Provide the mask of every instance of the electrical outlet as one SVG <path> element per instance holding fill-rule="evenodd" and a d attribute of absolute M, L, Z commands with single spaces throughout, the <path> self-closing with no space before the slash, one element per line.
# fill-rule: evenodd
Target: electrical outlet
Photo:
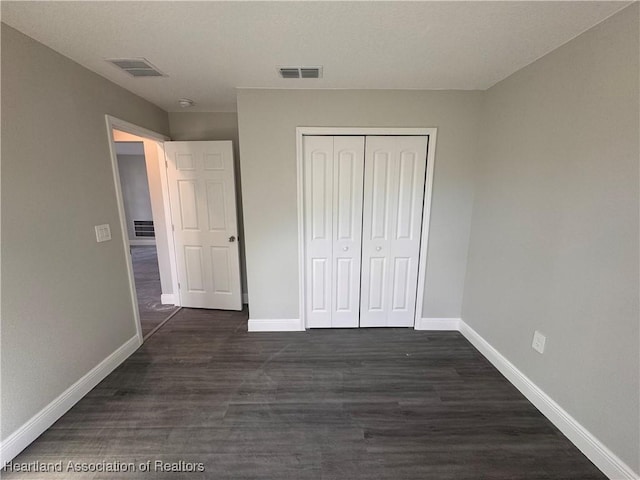
<path fill-rule="evenodd" d="M 545 346 L 546 340 L 546 336 L 539 332 L 540 331 L 535 331 L 533 337 L 532 348 L 537 351 L 541 354 L 544 353 Z"/>

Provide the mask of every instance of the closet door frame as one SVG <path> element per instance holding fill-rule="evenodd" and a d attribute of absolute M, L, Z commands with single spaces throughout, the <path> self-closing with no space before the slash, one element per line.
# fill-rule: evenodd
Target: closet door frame
<path fill-rule="evenodd" d="M 305 248 L 304 185 L 305 181 L 304 172 L 304 136 L 311 135 L 319 136 L 323 135 L 330 136 L 352 135 L 357 136 L 424 136 L 428 137 L 425 189 L 423 200 L 423 209 L 416 298 L 416 305 L 414 323 L 414 328 L 419 325 L 422 315 L 427 259 L 434 168 L 436 144 L 437 128 L 403 128 L 313 127 L 296 127 L 296 134 L 297 198 L 298 223 L 299 307 L 300 331 L 307 328 L 305 283 L 306 273 L 305 263 L 306 255 Z"/>

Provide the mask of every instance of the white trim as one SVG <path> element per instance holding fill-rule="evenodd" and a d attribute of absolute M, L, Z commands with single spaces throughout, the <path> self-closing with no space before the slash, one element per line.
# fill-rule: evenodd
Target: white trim
<path fill-rule="evenodd" d="M 632 480 L 638 480 L 640 476 L 627 465 L 549 396 L 474 330 L 463 321 L 460 321 L 460 331 L 470 343 L 476 347 L 501 373 L 591 461 L 606 475 L 613 480 L 627 479 Z"/>
<path fill-rule="evenodd" d="M 131 338 L 50 403 L 2 442 L 0 446 L 0 465 L 3 467 L 43 433 L 100 382 L 105 378 L 126 359 L 138 349 L 142 342 L 137 335 Z"/>
<path fill-rule="evenodd" d="M 173 303 L 177 306 L 181 306 L 180 291 L 179 292 L 176 254 L 174 237 L 173 224 L 171 213 L 171 206 L 170 201 L 166 157 L 164 147 L 164 143 L 158 141 L 157 146 L 157 155 L 160 166 L 159 165 L 161 186 L 163 194 L 163 207 L 165 215 L 165 221 L 167 240 L 169 255 L 169 259 L 172 281 Z"/>
<path fill-rule="evenodd" d="M 459 331 L 461 319 L 459 318 L 420 318 L 416 320 L 414 330 L 446 331 Z"/>
<path fill-rule="evenodd" d="M 163 142 L 171 139 L 164 135 L 126 121 L 110 115 L 105 115 L 108 127 L 112 130 L 113 128 L 135 135 L 148 138 L 152 140 Z"/>
<path fill-rule="evenodd" d="M 248 293 L 242 293 L 242 301 L 243 305 L 248 304 Z"/>
<path fill-rule="evenodd" d="M 143 341 L 143 337 L 139 312 L 132 261 L 129 249 L 130 243 L 128 236 L 127 222 L 125 212 L 123 195 L 121 186 L 114 135 L 114 129 L 160 142 L 167 140 L 169 139 L 163 135 L 146 129 L 109 115 L 105 115 L 108 139 L 116 197 L 126 261 L 129 286 L 132 303 L 134 321 L 138 337 L 141 344 Z"/>
<path fill-rule="evenodd" d="M 299 329 L 304 330 L 306 326 L 305 314 L 306 310 L 305 299 L 305 249 L 304 226 L 304 172 L 303 168 L 304 156 L 303 143 L 304 135 L 312 129 L 305 129 L 299 126 L 296 130 L 296 157 L 297 179 L 297 185 L 298 247 L 298 266 L 299 276 L 298 280 L 299 310 L 300 322 Z"/>
<path fill-rule="evenodd" d="M 419 128 L 365 127 L 297 127 L 296 132 L 297 136 L 310 135 L 346 135 L 369 136 L 377 135 L 382 136 L 387 135 L 406 136 L 410 135 L 421 136 L 427 136 L 435 133 L 436 128 Z"/>
<path fill-rule="evenodd" d="M 160 269 L 160 279 L 163 286 L 162 293 L 167 294 L 174 294 L 176 291 L 174 283 L 177 283 L 176 279 L 177 275 L 171 266 L 174 259 L 173 240 L 167 220 L 167 212 L 170 206 L 168 189 L 163 187 L 162 179 L 166 174 L 166 167 L 164 170 L 162 165 L 166 166 L 164 151 L 164 142 L 154 141 L 143 141 L 144 146 L 145 162 L 147 169 L 154 164 L 158 169 L 160 185 L 159 184 L 162 217 L 158 211 L 157 183 L 150 179 L 149 186 L 150 193 L 155 192 L 151 198 L 153 222 L 156 226 L 160 226 L 164 223 L 165 248 L 161 248 L 156 252 L 159 264 L 166 260 L 169 264 L 169 273 L 164 269 Z"/>
<path fill-rule="evenodd" d="M 248 332 L 275 332 L 298 331 L 304 331 L 305 329 L 301 327 L 300 319 L 296 318 L 292 319 L 248 319 Z"/>
<path fill-rule="evenodd" d="M 432 127 L 427 134 L 428 143 L 427 146 L 427 160 L 425 182 L 425 188 L 423 202 L 423 208 L 422 227 L 419 258 L 417 291 L 414 322 L 414 326 L 422 318 L 425 283 L 427 267 L 428 245 L 429 237 L 431 212 L 434 170 L 437 129 Z"/>
<path fill-rule="evenodd" d="M 126 217 L 122 189 L 120 180 L 118 164 L 113 131 L 114 129 L 112 118 L 106 115 L 107 132 L 109 141 L 109 146 L 112 168 L 112 172 L 116 194 L 117 205 L 121 229 L 122 242 L 126 259 L 127 273 L 132 304 L 133 316 L 138 339 L 142 343 L 143 337 L 139 312 L 131 254 L 130 250 Z"/>
<path fill-rule="evenodd" d="M 298 283 L 300 326 L 299 330 L 304 330 L 306 326 L 305 313 L 305 286 L 304 211 L 303 136 L 308 135 L 360 135 L 364 136 L 381 135 L 411 135 L 428 137 L 427 160 L 423 206 L 422 230 L 418 271 L 417 297 L 415 313 L 414 326 L 418 323 L 422 315 L 423 302 L 427 261 L 429 225 L 430 219 L 436 144 L 437 128 L 393 128 L 345 127 L 296 127 L 297 202 L 298 212 L 298 264 L 299 276 Z"/>
<path fill-rule="evenodd" d="M 161 294 L 161 304 L 164 304 L 175 305 L 175 295 L 173 294 Z"/>
<path fill-rule="evenodd" d="M 156 244 L 156 240 L 152 239 L 133 239 L 129 240 L 129 245 L 132 246 L 155 246 Z"/>

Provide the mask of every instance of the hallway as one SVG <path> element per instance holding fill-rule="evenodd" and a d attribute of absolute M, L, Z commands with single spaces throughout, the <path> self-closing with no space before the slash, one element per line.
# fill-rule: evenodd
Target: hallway
<path fill-rule="evenodd" d="M 144 338 L 166 319 L 179 308 L 172 305 L 163 305 L 161 302 L 161 288 L 156 246 L 131 246 L 131 254 L 135 278 L 136 290 L 140 315 L 142 331 Z"/>

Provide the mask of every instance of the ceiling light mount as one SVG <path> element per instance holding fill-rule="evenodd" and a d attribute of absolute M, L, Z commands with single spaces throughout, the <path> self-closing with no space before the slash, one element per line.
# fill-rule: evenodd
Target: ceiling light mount
<path fill-rule="evenodd" d="M 196 103 L 192 100 L 187 98 L 180 98 L 178 101 L 179 106 L 182 108 L 189 108 L 194 106 L 195 104 Z"/>

